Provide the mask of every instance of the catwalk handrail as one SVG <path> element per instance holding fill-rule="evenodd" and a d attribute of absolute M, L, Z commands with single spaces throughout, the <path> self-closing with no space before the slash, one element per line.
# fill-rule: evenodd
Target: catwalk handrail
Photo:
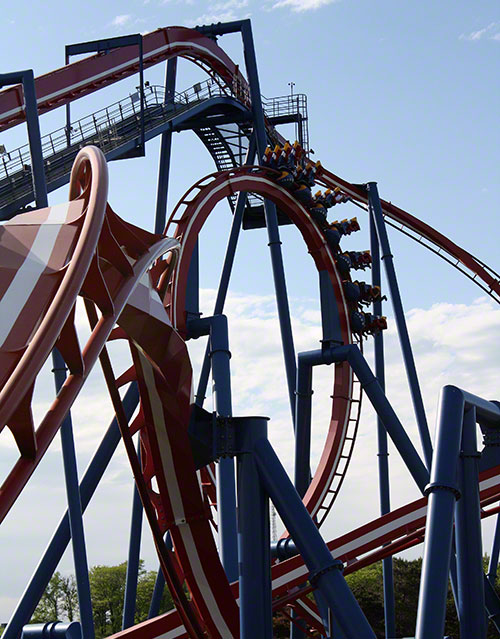
<path fill-rule="evenodd" d="M 87 141 L 91 137 L 101 137 L 105 148 L 113 148 L 124 141 L 117 135 L 115 141 L 111 137 L 114 128 L 129 117 L 140 117 L 140 93 L 136 91 L 125 98 L 79 119 L 71 123 L 69 134 L 65 126 L 45 135 L 41 139 L 44 160 L 47 160 L 65 150 Z M 173 105 L 165 105 L 165 90 L 163 86 L 151 85 L 146 87 L 145 98 L 146 116 L 169 119 L 173 114 L 177 115 L 193 105 L 214 97 L 225 96 L 230 97 L 230 92 L 222 88 L 212 80 L 209 79 L 175 94 Z M 23 170 L 30 170 L 31 161 L 30 156 L 29 143 L 10 151 L 6 151 L 1 155 L 0 174 L 0 180 L 10 176 Z M 161 108 L 156 112 L 150 113 L 156 107 Z"/>

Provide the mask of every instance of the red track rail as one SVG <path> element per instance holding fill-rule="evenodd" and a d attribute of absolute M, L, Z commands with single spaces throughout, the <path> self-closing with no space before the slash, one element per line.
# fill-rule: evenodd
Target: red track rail
<path fill-rule="evenodd" d="M 339 310 L 340 322 L 344 343 L 351 343 L 348 308 L 344 297 L 341 279 L 337 272 L 334 259 L 321 232 L 308 213 L 286 189 L 277 185 L 269 174 L 258 167 L 244 167 L 239 169 L 218 173 L 205 177 L 187 193 L 174 210 L 167 225 L 167 230 L 182 243 L 178 263 L 167 299 L 173 324 L 184 335 L 186 331 L 186 317 L 185 306 L 187 278 L 191 255 L 199 234 L 209 214 L 220 200 L 239 191 L 250 191 L 271 199 L 294 222 L 301 233 L 318 270 L 326 270 L 329 274 Z M 335 365 L 335 375 L 331 419 L 324 449 L 315 476 L 303 500 L 312 515 L 322 506 L 340 462 L 350 422 L 353 376 L 350 367 L 344 363 Z M 173 231 L 174 219 L 177 225 Z"/>
<path fill-rule="evenodd" d="M 93 55 L 36 78 L 35 85 L 39 114 L 44 113 L 66 104 L 137 73 L 139 69 L 138 47 L 132 46 L 112 50 L 105 54 Z M 238 68 L 214 41 L 194 30 L 182 27 L 169 27 L 159 29 L 143 36 L 143 53 L 144 67 L 147 68 L 173 57 L 183 57 L 200 62 L 205 69 L 210 69 L 219 82 L 231 87 L 242 102 L 248 101 L 247 83 Z M 21 85 L 17 85 L 0 92 L 0 132 L 25 121 L 23 94 Z"/>

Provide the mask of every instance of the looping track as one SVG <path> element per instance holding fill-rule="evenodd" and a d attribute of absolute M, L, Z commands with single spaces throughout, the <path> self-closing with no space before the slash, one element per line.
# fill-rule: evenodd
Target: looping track
<path fill-rule="evenodd" d="M 172 213 L 166 231 L 179 240 L 181 247 L 178 265 L 166 301 L 174 325 L 181 334 L 185 334 L 185 307 L 188 271 L 192 253 L 199 234 L 207 218 L 217 203 L 229 195 L 242 191 L 252 192 L 272 200 L 283 212 L 287 214 L 300 231 L 308 251 L 315 263 L 317 269 L 328 273 L 338 306 L 344 343 L 351 343 L 352 339 L 349 326 L 349 312 L 344 296 L 341 280 L 337 271 L 334 259 L 324 237 L 306 209 L 284 188 L 277 185 L 269 171 L 264 171 L 258 167 L 245 167 L 229 171 L 212 174 L 201 180 L 183 197 Z M 304 499 L 309 512 L 315 517 L 322 507 L 321 520 L 334 502 L 330 498 L 325 507 L 325 499 L 339 466 L 340 459 L 346 445 L 347 432 L 350 426 L 354 378 L 350 367 L 344 363 L 335 365 L 335 374 L 331 420 L 323 453 L 315 476 Z"/>

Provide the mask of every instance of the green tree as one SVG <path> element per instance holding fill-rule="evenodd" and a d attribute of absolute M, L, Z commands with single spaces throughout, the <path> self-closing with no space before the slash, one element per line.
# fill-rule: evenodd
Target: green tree
<path fill-rule="evenodd" d="M 394 558 L 393 562 L 394 572 L 396 620 L 396 637 L 403 637 L 414 636 L 416 621 L 420 580 L 422 564 L 422 559 L 408 560 Z M 384 638 L 384 619 L 383 596 L 382 564 L 378 563 L 359 570 L 345 578 L 378 637 Z M 457 615 L 451 587 L 448 590 L 445 633 L 454 639 L 458 639 L 460 635 Z M 491 623 L 488 630 L 488 639 L 492 639 L 499 636 Z M 485 557 L 484 566 L 486 571 L 489 559 Z"/>
<path fill-rule="evenodd" d="M 76 618 L 78 605 L 76 582 L 73 575 L 65 576 L 56 571 L 52 577 L 29 623 L 37 623 L 60 620 L 61 621 L 72 621 Z"/>
<path fill-rule="evenodd" d="M 98 565 L 91 568 L 89 574 L 93 608 L 95 629 L 97 637 L 102 637 L 119 631 L 121 627 L 126 574 L 126 561 L 116 566 L 104 566 Z"/>
<path fill-rule="evenodd" d="M 104 637 L 119 631 L 122 625 L 123 606 L 126 578 L 126 561 L 116 566 L 94 566 L 89 573 L 93 606 L 95 630 L 97 639 Z M 147 619 L 152 595 L 156 578 L 156 571 L 146 571 L 141 559 L 138 577 L 135 618 L 136 623 Z M 167 588 L 165 588 L 160 607 L 160 613 L 165 612 L 173 607 L 172 600 Z"/>
<path fill-rule="evenodd" d="M 90 569 L 89 574 L 96 638 L 100 639 L 121 630 L 126 577 L 126 561 L 116 566 L 95 566 Z M 29 623 L 44 623 L 50 621 L 72 621 L 79 619 L 77 590 L 74 575 L 64 576 L 57 571 L 51 579 Z M 137 623 L 148 618 L 149 609 L 156 579 L 156 571 L 145 571 L 142 559 L 138 576 L 135 621 Z M 165 587 L 160 605 L 160 614 L 170 610 L 173 606 L 172 600 L 167 588 Z"/>

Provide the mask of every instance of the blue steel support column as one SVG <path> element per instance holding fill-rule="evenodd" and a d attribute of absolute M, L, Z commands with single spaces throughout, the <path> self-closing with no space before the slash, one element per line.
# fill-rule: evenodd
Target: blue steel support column
<path fill-rule="evenodd" d="M 328 605 L 335 613 L 338 622 L 347 639 L 374 639 L 375 635 L 347 584 L 342 573 L 342 562 L 334 559 L 282 466 L 272 447 L 266 438 L 262 437 L 255 442 L 253 447 L 256 464 L 261 479 L 280 516 L 299 550 L 310 572 L 309 581 L 320 589 Z"/>
<path fill-rule="evenodd" d="M 462 447 L 459 463 L 459 488 L 462 496 L 455 504 L 455 535 L 457 556 L 460 635 L 462 639 L 486 639 L 486 629 L 484 585 L 484 573 L 482 563 L 481 514 L 479 492 L 479 482 L 478 459 L 480 455 L 477 450 L 475 409 L 471 408 L 465 412 L 463 423 Z"/>
<path fill-rule="evenodd" d="M 150 606 L 148 614 L 148 618 L 153 618 L 159 614 L 160 607 L 165 585 L 165 578 L 162 571 L 161 566 L 158 571 L 151 600 Z M 168 550 L 172 550 L 172 541 L 171 536 L 169 531 L 165 537 L 165 544 Z"/>
<path fill-rule="evenodd" d="M 238 485 L 238 536 L 239 558 L 240 639 L 272 639 L 272 600 L 271 591 L 269 501 L 261 483 L 252 451 L 254 442 L 259 439 L 267 437 L 267 418 L 263 417 L 237 418 L 236 429 L 236 436 L 238 443 L 237 467 Z"/>
<path fill-rule="evenodd" d="M 71 417 L 69 412 L 63 421 L 60 429 L 68 508 L 69 519 L 73 551 L 82 633 L 83 639 L 94 639 L 94 629 L 93 616 L 85 541 L 82 512 L 82 507 L 78 481 L 78 474 Z M 58 350 L 54 349 L 52 353 L 56 391 L 59 392 L 66 378 L 66 369 L 64 360 Z"/>
<path fill-rule="evenodd" d="M 213 315 L 219 315 L 223 313 L 231 273 L 242 223 L 243 216 L 247 200 L 247 192 L 239 192 L 231 226 L 227 247 L 216 299 Z M 207 344 L 200 375 L 197 391 L 195 398 L 197 405 L 203 406 L 210 371 L 209 344 Z M 252 165 L 255 157 L 256 149 L 255 135 L 251 135 L 246 157 L 245 165 Z"/>
<path fill-rule="evenodd" d="M 490 559 L 488 570 L 488 579 L 494 589 L 496 581 L 498 565 L 500 550 L 500 512 L 497 517 L 494 536 Z"/>
<path fill-rule="evenodd" d="M 294 420 L 295 406 L 295 399 L 294 395 L 296 378 L 296 372 L 295 353 L 283 263 L 280 237 L 278 227 L 276 207 L 271 201 L 265 199 L 264 203 L 265 215 L 271 258 L 280 327 L 284 356 L 287 381 L 292 418 Z M 243 20 L 241 24 L 241 28 L 245 62 L 250 90 L 258 156 L 260 162 L 266 148 L 267 142 L 254 44 L 250 20 Z"/>
<path fill-rule="evenodd" d="M 166 223 L 166 214 L 171 155 L 172 133 L 171 129 L 167 129 L 161 136 L 158 176 L 157 194 L 155 224 L 155 233 L 163 233 Z M 167 61 L 165 84 L 165 105 L 173 104 L 174 99 L 177 67 L 177 58 L 173 58 Z"/>
<path fill-rule="evenodd" d="M 23 87 L 25 102 L 25 108 L 32 168 L 33 184 L 37 208 L 48 207 L 48 200 L 41 142 L 37 103 L 33 72 L 33 70 L 25 72 L 27 78 L 23 80 Z"/>
<path fill-rule="evenodd" d="M 238 558 L 234 459 L 227 457 L 220 460 L 217 469 L 217 499 L 219 519 L 219 529 L 220 549 L 223 563 L 229 582 L 238 580 Z M 230 378 L 228 332 L 227 319 L 224 315 L 219 315 L 212 318 L 210 335 L 211 351 L 211 363 L 216 412 L 218 417 L 227 418 L 232 417 L 231 387 Z"/>
<path fill-rule="evenodd" d="M 4 74 L 0 74 L 0 88 L 6 86 L 19 83 L 22 83 L 25 103 L 25 110 L 31 161 L 32 175 L 34 194 L 37 207 L 42 208 L 48 206 L 47 188 L 45 178 L 38 113 L 36 94 L 33 70 L 30 69 L 16 72 Z"/>
<path fill-rule="evenodd" d="M 216 414 L 219 419 L 230 419 L 232 415 L 230 368 L 229 363 L 231 354 L 229 350 L 227 317 L 222 314 L 210 317 L 191 320 L 188 324 L 188 332 L 191 337 L 196 338 L 209 333 L 210 337 L 210 353 Z M 230 582 L 238 580 L 238 556 L 234 460 L 228 456 L 220 460 L 217 470 L 217 499 L 219 519 L 219 549 L 227 576 Z"/>
<path fill-rule="evenodd" d="M 382 258 L 386 272 L 389 287 L 404 361 L 422 446 L 427 467 L 430 470 L 432 455 L 432 446 L 423 402 L 407 327 L 401 298 L 398 285 L 386 227 L 384 220 L 376 182 L 369 182 L 367 186 L 369 201 L 369 208 L 374 220 L 382 252 Z"/>
<path fill-rule="evenodd" d="M 70 101 L 65 105 L 66 121 L 66 128 L 65 126 L 67 146 L 69 147 L 71 143 L 71 116 Z M 69 51 L 65 50 L 65 65 L 69 64 L 70 57 L 68 52 Z"/>
<path fill-rule="evenodd" d="M 321 270 L 319 275 L 320 300 L 322 323 L 322 341 L 325 346 L 336 344 L 343 345 L 340 323 L 339 313 L 337 303 L 330 278 L 329 273 L 325 270 Z"/>
<path fill-rule="evenodd" d="M 294 484 L 297 491 L 302 499 L 306 492 L 310 482 L 310 453 L 311 431 L 312 392 L 312 365 L 299 353 L 298 358 L 295 423 L 295 465 Z"/>
<path fill-rule="evenodd" d="M 133 491 L 133 497 L 128 556 L 122 622 L 122 629 L 130 628 L 134 623 L 136 604 L 138 575 L 139 569 L 143 511 L 142 503 L 134 480 Z M 141 454 L 140 438 L 137 445 L 137 454 L 140 462 Z"/>
<path fill-rule="evenodd" d="M 488 618 L 494 625 L 498 633 L 500 634 L 500 599 L 490 582 L 485 575 L 484 580 L 485 605 L 488 613 Z"/>
<path fill-rule="evenodd" d="M 445 386 L 441 394 L 436 433 L 436 441 L 431 473 L 430 483 L 425 492 L 429 495 L 427 513 L 426 532 L 417 616 L 416 639 L 441 639 L 443 635 L 446 609 L 446 601 L 452 544 L 454 511 L 455 503 L 459 496 L 457 484 L 457 463 L 460 447 L 465 404 L 463 394 L 455 387 Z"/>
<path fill-rule="evenodd" d="M 370 400 L 393 442 L 422 493 L 429 478 L 429 474 L 385 394 L 357 346 L 348 346 L 347 360 L 361 383 L 366 394 Z M 342 347 L 336 351 L 341 351 L 345 348 Z"/>
<path fill-rule="evenodd" d="M 312 366 L 306 361 L 302 361 L 300 353 L 298 357 L 296 392 L 296 403 L 294 427 L 295 431 L 295 453 L 294 484 L 299 496 L 303 498 L 309 485 L 311 476 L 310 469 L 311 418 L 312 410 Z M 305 631 L 301 628 L 303 624 L 298 620 L 300 625 L 292 622 L 290 626 L 290 639 L 301 639 L 305 638 Z M 292 610 L 291 614 L 292 620 L 298 615 Z"/>
<path fill-rule="evenodd" d="M 380 508 L 381 515 L 387 514 L 390 510 L 390 498 L 387 432 L 381 419 L 377 415 L 378 457 Z M 395 605 L 392 557 L 387 557 L 382 561 L 383 569 L 384 603 L 385 629 L 386 639 L 395 637 Z M 380 251 L 373 214 L 371 211 L 370 218 L 370 241 L 372 260 L 372 285 L 381 287 Z M 380 330 L 374 337 L 375 375 L 382 389 L 385 393 L 385 368 L 383 334 Z M 382 316 L 382 298 L 373 301 L 373 311 L 376 316 Z"/>
<path fill-rule="evenodd" d="M 21 633 L 23 626 L 28 623 L 35 609 L 71 538 L 68 511 L 66 511 L 46 549 L 3 634 L 3 639 L 17 639 Z M 120 440 L 120 431 L 115 417 L 107 430 L 84 475 L 80 487 L 80 493 L 83 511 L 85 511 L 110 460 Z M 138 391 L 137 386 L 134 382 L 127 391 L 123 401 L 126 417 L 130 420 L 138 402 Z"/>
<path fill-rule="evenodd" d="M 200 317 L 199 306 L 199 241 L 197 240 L 191 256 L 190 264 L 188 272 L 186 291 L 186 318 L 187 322 Z"/>

